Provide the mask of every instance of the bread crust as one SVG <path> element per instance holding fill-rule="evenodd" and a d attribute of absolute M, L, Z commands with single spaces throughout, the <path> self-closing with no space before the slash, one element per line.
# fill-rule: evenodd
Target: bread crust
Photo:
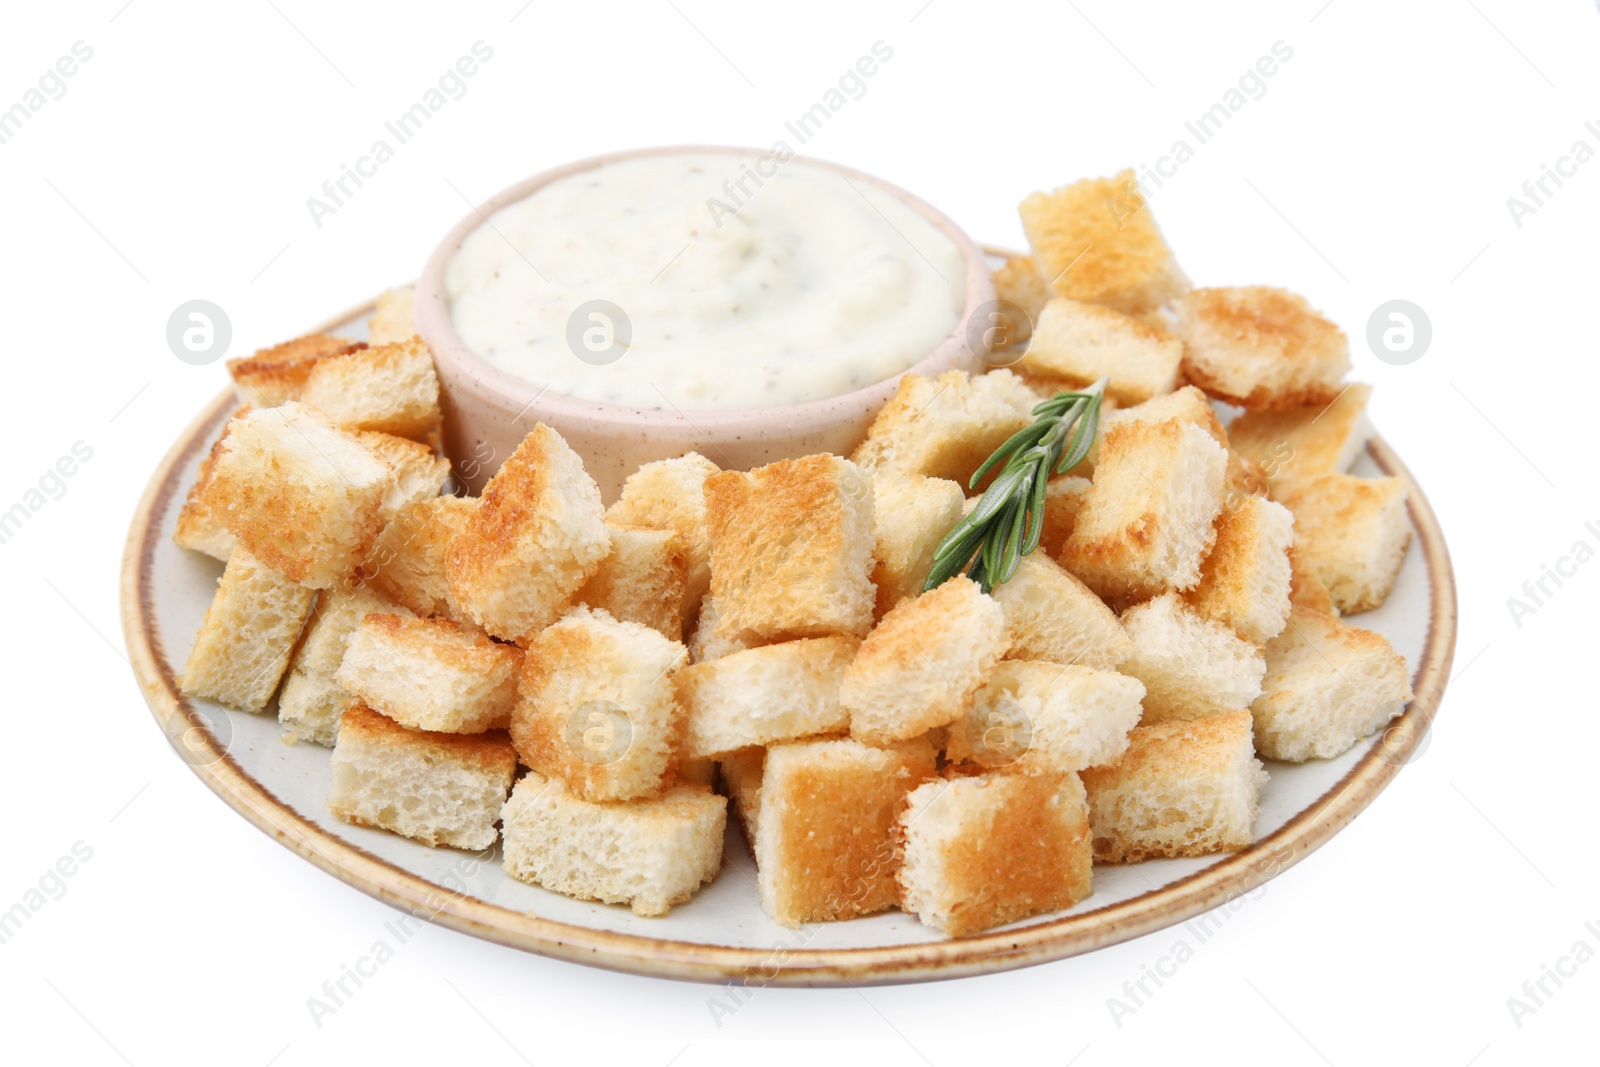
<path fill-rule="evenodd" d="M 1346 335 L 1338 326 L 1316 312 L 1304 298 L 1284 290 L 1260 286 L 1196 289 L 1183 297 L 1177 328 L 1185 344 L 1183 374 L 1212 397 L 1252 410 L 1282 410 L 1330 403 L 1339 395 L 1342 379 L 1351 366 Z"/>
<path fill-rule="evenodd" d="M 240 395 L 248 404 L 260 407 L 272 407 L 299 398 L 314 367 L 324 359 L 364 349 L 367 343 L 324 334 L 310 334 L 278 345 L 258 350 L 251 356 L 228 360 L 226 365 Z"/>

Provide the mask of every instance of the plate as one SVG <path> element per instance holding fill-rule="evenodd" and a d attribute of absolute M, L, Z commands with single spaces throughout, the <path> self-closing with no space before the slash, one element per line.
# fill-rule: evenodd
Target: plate
<path fill-rule="evenodd" d="M 965 938 L 948 939 L 901 912 L 789 930 L 768 919 L 758 903 L 753 862 L 731 819 L 724 868 L 694 899 L 661 918 L 642 918 L 623 907 L 578 901 L 509 879 L 500 868 L 498 849 L 479 854 L 430 848 L 390 834 L 343 824 L 324 807 L 330 781 L 328 749 L 284 743 L 274 714 L 251 715 L 183 697 L 175 684 L 222 570 L 219 562 L 179 548 L 172 540 L 174 524 L 197 467 L 237 402 L 231 390 L 219 396 L 182 432 L 154 473 L 133 518 L 122 567 L 122 621 L 131 664 L 155 720 L 193 772 L 245 819 L 327 873 L 395 908 L 468 934 L 546 956 L 650 976 L 793 986 L 891 983 L 990 973 L 1068 957 L 1154 932 L 1235 899 L 1291 867 L 1353 820 L 1420 749 L 1446 686 L 1456 634 L 1456 597 L 1446 542 L 1422 490 L 1389 445 L 1375 436 L 1354 472 L 1400 477 L 1408 487 L 1413 538 L 1393 593 L 1380 609 L 1356 617 L 1357 624 L 1386 635 L 1414 670 L 1415 700 L 1388 729 L 1335 759 L 1296 765 L 1269 762 L 1254 846 L 1228 855 L 1095 867 L 1093 894 L 1077 907 Z M 364 336 L 369 303 L 315 328 L 355 337 Z"/>

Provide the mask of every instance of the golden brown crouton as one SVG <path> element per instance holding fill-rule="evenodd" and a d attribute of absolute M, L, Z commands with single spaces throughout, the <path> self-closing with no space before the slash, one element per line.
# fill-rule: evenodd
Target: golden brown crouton
<path fill-rule="evenodd" d="M 1330 474 L 1288 486 L 1279 493 L 1279 500 L 1295 514 L 1295 543 L 1307 566 L 1319 577 L 1342 615 L 1378 608 L 1389 595 L 1403 563 L 1412 534 L 1406 507 L 1407 492 L 1403 481 L 1391 477 L 1367 479 L 1344 474 Z"/>
<path fill-rule="evenodd" d="M 275 346 L 259 350 L 251 356 L 227 360 L 227 366 L 237 391 L 246 403 L 258 407 L 273 407 L 299 398 L 314 366 L 324 359 L 357 351 L 366 347 L 365 343 L 328 335 L 312 334 Z"/>
<path fill-rule="evenodd" d="M 1132 654 L 1132 645 L 1113 611 L 1080 580 L 1051 559 L 1037 551 L 1021 559 L 1012 578 L 994 588 L 992 596 L 1004 611 L 1011 639 L 1008 658 L 1042 660 L 1114 670 Z"/>
<path fill-rule="evenodd" d="M 422 440 L 440 427 L 439 386 L 430 349 L 418 337 L 372 347 L 324 359 L 315 364 L 306 380 L 301 399 L 344 429 L 376 431 Z"/>
<path fill-rule="evenodd" d="M 411 729 L 467 734 L 508 728 L 524 653 L 514 646 L 494 642 L 478 631 L 449 619 L 404 617 L 389 613 L 368 613 L 348 639 L 346 651 L 336 676 L 339 683 L 367 706 Z"/>
<path fill-rule="evenodd" d="M 618 620 L 637 622 L 656 630 L 672 641 L 682 640 L 684 629 L 683 608 L 687 578 L 687 555 L 680 549 L 678 535 L 673 531 L 606 522 L 611 548 L 597 571 L 574 597 L 576 602 L 606 611 Z"/>
<path fill-rule="evenodd" d="M 1260 648 L 1236 635 L 1227 625 L 1201 617 L 1171 592 L 1128 609 L 1122 616 L 1123 625 L 1133 644 L 1133 653 L 1119 668 L 1123 673 L 1140 680 L 1146 686 L 1142 721 L 1145 725 L 1175 719 L 1191 719 L 1246 708 L 1260 693 L 1265 664 Z"/>
<path fill-rule="evenodd" d="M 688 666 L 674 673 L 679 694 L 688 716 L 686 751 L 691 759 L 722 758 L 740 749 L 848 730 L 850 716 L 838 701 L 840 683 L 860 644 L 856 638 L 842 635 L 793 641 L 731 653 L 714 660 Z"/>
<path fill-rule="evenodd" d="M 1058 297 L 1048 302 L 1037 322 L 1026 353 L 1016 368 L 1023 373 L 1049 376 L 1076 388 L 1085 388 L 1104 376 L 1110 377 L 1105 392 L 1125 405 L 1135 405 L 1175 390 L 1184 344 L 1166 332 L 1109 308 Z"/>
<path fill-rule="evenodd" d="M 216 442 L 201 460 L 196 478 L 187 495 L 176 522 L 173 540 L 181 547 L 208 555 L 226 563 L 238 541 L 223 522 L 205 503 L 204 494 L 212 478 L 217 459 L 223 449 L 223 443 L 234 421 L 249 413 L 251 407 L 245 406 L 235 411 L 229 422 L 225 424 Z"/>
<path fill-rule="evenodd" d="M 1228 432 L 1236 451 L 1254 462 L 1274 487 L 1323 475 L 1348 472 L 1373 433 L 1365 411 L 1373 387 L 1363 383 L 1351 383 L 1332 403 L 1274 411 L 1248 411 L 1232 422 Z"/>
<path fill-rule="evenodd" d="M 407 340 L 417 333 L 413 319 L 414 287 L 409 285 L 386 290 L 377 298 L 375 310 L 368 323 L 369 343 L 375 346 Z"/>
<path fill-rule="evenodd" d="M 362 565 L 360 576 L 389 598 L 421 616 L 456 615 L 446 572 L 446 561 L 450 543 L 465 529 L 468 519 L 477 505 L 477 500 L 450 496 L 436 496 L 402 507 L 383 529 Z"/>
<path fill-rule="evenodd" d="M 1185 343 L 1183 370 L 1188 379 L 1213 397 L 1250 409 L 1277 410 L 1328 403 L 1338 395 L 1341 381 L 1351 366 L 1346 335 L 1337 326 L 1317 313 L 1303 298 L 1283 290 L 1257 286 L 1194 290 L 1185 296 L 1180 308 L 1176 331 Z"/>
<path fill-rule="evenodd" d="M 292 659 L 278 699 L 278 716 L 286 738 L 292 742 L 306 741 L 332 748 L 337 738 L 341 716 L 353 697 L 337 680 L 337 673 L 345 654 L 347 639 L 356 631 L 363 617 L 372 612 L 403 614 L 408 610 L 389 601 L 368 585 L 319 591 L 313 611 Z"/>
<path fill-rule="evenodd" d="M 1041 661 L 1007 660 L 998 663 L 958 720 L 950 726 L 944 753 L 950 761 L 976 763 L 985 768 L 1008 773 L 1058 775 L 1112 762 L 1126 749 L 1128 732 L 1140 722 L 1143 683 L 1115 671 Z"/>
<path fill-rule="evenodd" d="M 235 550 L 221 578 L 178 682 L 184 695 L 211 700 L 246 711 L 259 712 L 270 702 L 286 669 L 299 634 L 311 610 L 314 592 L 263 565 L 242 548 Z"/>
<path fill-rule="evenodd" d="M 1023 314 L 1014 321 L 1008 317 L 1005 322 L 996 324 L 1005 327 L 1004 336 L 996 338 L 996 348 L 1019 344 L 1027 341 L 1050 296 L 1049 292 L 1032 256 L 1012 256 L 992 274 L 998 296 L 1003 305 L 1009 305 Z"/>
<path fill-rule="evenodd" d="M 704 485 L 707 478 L 719 471 L 715 463 L 691 451 L 681 457 L 645 464 L 625 481 L 620 497 L 606 512 L 606 520 L 626 525 L 673 530 L 678 536 L 680 550 L 684 553 L 687 571 L 683 610 L 685 619 L 696 617 L 710 584 L 710 536 L 707 524 Z"/>
<path fill-rule="evenodd" d="M 913 374 L 903 376 L 896 393 L 877 414 L 864 441 L 851 458 L 875 473 L 946 478 L 967 488 L 971 475 L 1008 438 L 1034 421 L 1032 411 L 1040 400 L 1018 377 L 1006 369 L 975 376 L 954 369 L 932 379 Z"/>
<path fill-rule="evenodd" d="M 934 553 L 946 534 L 960 522 L 965 501 L 961 486 L 949 480 L 916 476 L 904 478 L 889 474 L 874 479 L 875 509 L 875 565 L 871 579 L 876 587 L 877 615 L 881 617 L 903 598 L 919 595 L 932 566 Z"/>
<path fill-rule="evenodd" d="M 1077 515 L 1086 499 L 1092 482 L 1087 478 L 1068 475 L 1051 478 L 1047 484 L 1042 525 L 1038 551 L 1053 559 L 1057 558 L 1076 524 Z"/>
<path fill-rule="evenodd" d="M 450 475 L 450 460 L 437 454 L 427 445 L 391 434 L 373 431 L 363 431 L 355 434 L 360 441 L 391 466 L 395 474 L 394 486 L 386 496 L 383 509 L 383 518 L 387 524 L 402 507 L 438 496 Z"/>
<path fill-rule="evenodd" d="M 1184 594 L 1186 600 L 1200 615 L 1226 625 L 1244 639 L 1260 646 L 1281 632 L 1290 609 L 1290 568 L 1288 552 L 1293 540 L 1294 517 L 1285 507 L 1260 497 L 1247 497 L 1236 509 L 1224 511 L 1217 521 L 1217 540 L 1202 566 L 1201 583 Z"/>

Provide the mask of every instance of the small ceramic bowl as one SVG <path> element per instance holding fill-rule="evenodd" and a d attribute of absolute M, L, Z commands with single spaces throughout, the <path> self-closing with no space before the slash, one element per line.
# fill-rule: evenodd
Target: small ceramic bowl
<path fill-rule="evenodd" d="M 605 155 L 572 163 L 538 174 L 500 192 L 462 219 L 443 239 L 423 269 L 415 288 L 415 319 L 418 332 L 433 350 L 442 389 L 445 447 L 460 480 L 476 494 L 537 422 L 556 428 L 583 459 L 607 503 L 615 499 L 624 480 L 644 463 L 697 451 L 724 468 L 747 469 L 780 459 L 822 452 L 847 453 L 860 441 L 876 412 L 896 391 L 901 374 L 838 397 L 773 408 L 702 411 L 644 410 L 577 399 L 555 393 L 492 366 L 469 349 L 454 330 L 444 279 L 447 265 L 468 235 L 500 209 L 523 199 L 550 182 L 612 162 L 646 155 L 712 152 L 756 158 L 767 152 L 738 148 L 664 147 Z M 823 161 L 804 159 L 808 163 L 842 172 L 855 182 L 869 183 L 903 201 L 949 237 L 961 251 L 965 266 L 965 306 L 951 335 L 905 372 L 932 376 L 954 368 L 981 370 L 985 353 L 973 350 L 964 327 L 995 292 L 985 257 L 978 245 L 943 214 L 905 191 L 869 175 Z"/>

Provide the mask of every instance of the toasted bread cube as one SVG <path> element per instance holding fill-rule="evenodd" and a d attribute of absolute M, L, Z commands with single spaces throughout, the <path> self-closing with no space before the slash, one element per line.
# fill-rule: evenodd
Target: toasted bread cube
<path fill-rule="evenodd" d="M 391 467 L 353 436 L 338 429 L 312 409 L 293 401 L 280 407 L 257 409 L 233 422 L 201 498 L 251 555 L 295 581 L 313 588 L 329 588 L 351 577 L 382 527 L 382 507 L 395 479 Z"/>
<path fill-rule="evenodd" d="M 716 630 L 720 617 L 714 597 L 708 596 L 701 602 L 696 628 L 686 644 L 690 663 L 708 662 L 745 649 L 760 646 L 760 642 L 718 636 Z"/>
<path fill-rule="evenodd" d="M 1009 658 L 1075 664 L 1106 670 L 1115 669 L 1132 654 L 1133 646 L 1113 611 L 1081 581 L 1039 551 L 1022 558 L 1012 578 L 994 588 L 992 595 L 1002 608 L 1012 637 Z"/>
<path fill-rule="evenodd" d="M 755 855 L 755 828 L 758 820 L 761 788 L 766 752 L 766 748 L 747 748 L 728 754 L 718 761 L 719 776 L 732 811 L 736 817 L 753 859 Z"/>
<path fill-rule="evenodd" d="M 912 738 L 956 720 L 967 701 L 1009 647 L 1004 609 L 972 580 L 959 575 L 915 599 L 901 602 L 872 630 L 844 674 L 838 699 L 850 716 L 851 736 L 870 745 Z"/>
<path fill-rule="evenodd" d="M 217 460 L 223 448 L 223 443 L 236 420 L 248 414 L 251 409 L 246 406 L 238 409 L 224 426 L 217 440 L 200 462 L 195 481 L 190 488 L 175 524 L 174 541 L 181 547 L 205 554 L 226 563 L 237 545 L 237 539 L 217 514 L 205 503 L 204 496 L 213 477 Z"/>
<path fill-rule="evenodd" d="M 438 381 L 430 348 L 418 337 L 371 347 L 318 361 L 308 377 L 300 399 L 323 413 L 347 430 L 377 431 L 422 440 L 441 426 Z"/>
<path fill-rule="evenodd" d="M 1228 452 L 1197 425 L 1176 419 L 1152 424 L 1136 420 L 1110 428 L 1105 436 L 1093 483 L 1059 561 L 1104 599 L 1152 597 L 1167 589 L 1185 590 L 1199 583 L 1202 563 L 1216 538 L 1213 524 L 1223 505 Z"/>
<path fill-rule="evenodd" d="M 1087 791 L 1095 861 L 1111 863 L 1138 862 L 1152 858 L 1194 856 L 1247 847 L 1254 841 L 1254 824 L 1267 773 L 1253 752 L 1251 712 L 1243 710 L 1186 721 L 1171 721 L 1132 729 L 1127 750 L 1114 764 L 1085 770 L 1081 776 Z"/>
<path fill-rule="evenodd" d="M 313 334 L 258 351 L 251 356 L 227 360 L 227 366 L 239 395 L 247 404 L 259 407 L 274 407 L 299 398 L 314 366 L 323 359 L 339 356 L 365 348 L 365 343 L 328 335 Z"/>
<path fill-rule="evenodd" d="M 1218 417 L 1212 403 L 1201 390 L 1192 385 L 1186 385 L 1173 391 L 1153 397 L 1143 402 L 1101 413 L 1102 430 L 1132 422 L 1160 423 L 1174 419 L 1199 426 L 1223 448 L 1230 447 L 1229 436 Z"/>
<path fill-rule="evenodd" d="M 575 596 L 576 602 L 606 611 L 619 620 L 637 622 L 656 630 L 672 641 L 682 640 L 684 630 L 683 610 L 687 577 L 687 556 L 679 547 L 679 536 L 672 530 L 622 525 L 607 521 L 606 526 L 611 548 L 596 572 Z"/>
<path fill-rule="evenodd" d="M 1342 615 L 1380 607 L 1393 587 L 1411 540 L 1411 528 L 1406 509 L 1407 493 L 1404 482 L 1393 477 L 1367 479 L 1345 474 L 1331 474 L 1288 486 L 1279 492 L 1279 500 L 1295 514 L 1295 545 L 1302 551 L 1306 564 L 1319 577 Z"/>
<path fill-rule="evenodd" d="M 889 748 L 872 748 L 850 739 L 791 742 L 767 749 L 757 804 L 754 851 L 761 901 L 768 915 L 786 927 L 806 922 L 843 920 L 886 910 L 900 901 L 896 877 L 901 856 L 891 833 L 909 791 L 934 774 L 936 759 L 931 745 L 920 739 Z"/>
<path fill-rule="evenodd" d="M 913 790 L 896 829 L 903 840 L 903 861 L 898 874 L 905 910 L 916 914 L 922 923 L 956 938 L 1042 913 L 1069 908 L 1091 894 L 1092 847 L 1085 790 L 1077 775 L 1030 777 L 990 774 L 927 782 Z"/>
<path fill-rule="evenodd" d="M 1078 516 L 1092 484 L 1088 478 L 1065 475 L 1051 478 L 1047 483 L 1042 524 L 1038 552 L 1054 560 L 1058 557 L 1063 546 L 1075 527 Z"/>
<path fill-rule="evenodd" d="M 1289 553 L 1291 579 L 1290 594 L 1292 610 L 1304 610 L 1332 617 L 1338 619 L 1338 611 L 1326 587 L 1306 561 L 1303 549 L 1291 546 Z"/>
<path fill-rule="evenodd" d="M 449 496 L 436 496 L 400 508 L 381 532 L 361 568 L 361 576 L 396 603 L 421 616 L 457 615 L 445 569 L 451 542 L 464 531 L 478 500 Z"/>
<path fill-rule="evenodd" d="M 1160 329 L 1107 307 L 1058 297 L 1049 302 L 1038 320 L 1026 353 L 1018 365 L 1029 373 L 1054 376 L 1078 388 L 1087 387 L 1103 376 L 1110 377 L 1105 391 L 1123 404 L 1136 405 L 1176 389 L 1183 352 L 1183 343 Z"/>
<path fill-rule="evenodd" d="M 1110 307 L 1127 315 L 1146 316 L 1184 293 L 1190 284 L 1163 238 L 1131 168 L 1108 179 L 1084 179 L 1050 192 L 1035 192 L 1023 200 L 1018 209 L 1034 259 L 1049 289 L 1057 296 Z"/>
<path fill-rule="evenodd" d="M 657 794 L 671 784 L 685 729 L 685 717 L 670 672 L 687 661 L 685 647 L 638 623 L 614 621 L 609 615 L 579 606 L 560 621 L 540 632 L 528 648 L 510 731 L 523 762 L 541 773 L 563 778 L 577 795 L 589 800 L 625 800 Z"/>
<path fill-rule="evenodd" d="M 675 674 L 679 697 L 688 715 L 686 750 L 690 759 L 721 758 L 742 748 L 848 730 L 849 714 L 839 703 L 839 685 L 861 642 L 852 636 L 835 636 L 786 642 L 739 652 L 683 668 Z"/>
<path fill-rule="evenodd" d="M 367 585 L 318 592 L 312 615 L 294 655 L 278 701 L 278 716 L 288 742 L 306 741 L 332 748 L 337 738 L 341 716 L 353 696 L 337 679 L 337 673 L 345 654 L 347 639 L 356 631 L 363 617 L 370 613 L 408 614 L 406 609 L 391 602 Z"/>
<path fill-rule="evenodd" d="M 516 698 L 522 651 L 514 646 L 499 643 L 450 619 L 405 617 L 387 613 L 366 614 L 351 637 L 336 676 L 338 682 L 372 709 L 411 729 L 464 734 L 507 728 Z"/>
<path fill-rule="evenodd" d="M 405 506 L 438 497 L 450 475 L 450 461 L 423 443 L 375 431 L 363 431 L 356 434 L 359 440 L 387 463 L 395 471 L 395 483 L 384 500 L 383 518 L 386 524 Z"/>
<path fill-rule="evenodd" d="M 269 704 L 289 663 L 296 642 L 311 610 L 315 592 L 290 580 L 239 548 L 231 555 L 200 628 L 178 684 L 186 696 L 208 699 L 245 711 L 260 712 Z"/>
<path fill-rule="evenodd" d="M 1374 432 L 1365 410 L 1373 387 L 1363 383 L 1351 383 L 1331 403 L 1273 411 L 1246 411 L 1229 425 L 1229 436 L 1235 450 L 1255 464 L 1273 486 L 1350 470 Z"/>
<path fill-rule="evenodd" d="M 747 473 L 732 471 L 712 475 L 704 484 L 711 541 L 711 594 L 717 599 L 718 636 L 765 641 L 842 633 L 864 635 L 872 624 L 875 593 L 872 581 L 875 512 L 872 479 L 848 460 L 825 454 L 773 463 Z"/>
<path fill-rule="evenodd" d="M 1265 648 L 1267 668 L 1260 696 L 1252 703 L 1257 751 L 1266 758 L 1297 762 L 1335 757 L 1401 714 L 1414 695 L 1406 663 L 1382 635 L 1344 624 L 1330 614 L 1296 607 L 1284 631 Z"/>
<path fill-rule="evenodd" d="M 503 810 L 504 868 L 510 877 L 576 898 L 630 906 L 640 916 L 660 916 L 687 900 L 720 871 L 727 812 L 727 800 L 699 786 L 679 783 L 657 797 L 621 802 L 600 803 L 584 799 L 559 779 L 531 771 L 518 782 Z"/>
<path fill-rule="evenodd" d="M 913 374 L 903 375 L 896 393 L 876 415 L 865 440 L 854 452 L 851 459 L 878 474 L 945 478 L 966 487 L 971 476 L 1003 442 L 1035 420 L 1032 411 L 1040 399 L 1014 374 L 1007 369 L 974 376 L 953 369 L 933 379 Z"/>
<path fill-rule="evenodd" d="M 1304 298 L 1280 289 L 1255 286 L 1195 290 L 1186 295 L 1180 307 L 1176 331 L 1185 343 L 1183 370 L 1188 379 L 1213 397 L 1253 410 L 1278 410 L 1329 403 L 1338 396 L 1341 381 L 1351 367 L 1347 337 L 1339 327 L 1316 312 Z"/>
<path fill-rule="evenodd" d="M 1250 496 L 1218 519 L 1216 541 L 1202 566 L 1201 582 L 1183 595 L 1188 604 L 1202 616 L 1230 627 L 1239 637 L 1261 646 L 1281 632 L 1289 614 L 1291 574 L 1288 553 L 1294 538 L 1294 516 L 1285 507 L 1263 498 Z"/>
<path fill-rule="evenodd" d="M 720 470 L 715 463 L 691 451 L 681 457 L 645 464 L 625 481 L 619 498 L 606 512 L 607 521 L 627 525 L 672 530 L 678 534 L 680 550 L 685 553 L 686 579 L 683 613 L 685 619 L 695 616 L 710 587 L 711 540 L 707 522 L 704 486 L 705 480 Z"/>
<path fill-rule="evenodd" d="M 1002 338 L 996 338 L 998 348 L 1021 343 L 1027 341 L 1051 295 L 1031 255 L 1011 256 L 1002 266 L 992 273 L 998 299 L 1023 313 L 1020 319 L 1002 324 L 1007 328 Z"/>
<path fill-rule="evenodd" d="M 461 534 L 453 538 L 445 562 L 452 601 L 472 620 L 494 636 L 523 643 L 554 620 L 599 566 L 610 549 L 597 485 L 584 469 L 580 458 L 555 431 L 540 423 L 530 432 L 485 487 Z"/>
<path fill-rule="evenodd" d="M 404 341 L 417 334 L 414 322 L 414 286 L 408 285 L 384 291 L 377 299 L 374 313 L 368 321 L 369 343 L 374 346 Z"/>
<path fill-rule="evenodd" d="M 1118 669 L 1145 684 L 1143 724 L 1177 719 L 1192 719 L 1246 708 L 1260 693 L 1265 664 L 1261 648 L 1239 637 L 1229 626 L 1200 616 L 1172 592 L 1127 609 L 1122 616 L 1123 626 L 1133 643 L 1133 654 Z"/>
<path fill-rule="evenodd" d="M 988 769 L 1009 773 L 1058 775 L 1114 761 L 1126 748 L 1128 732 L 1139 723 L 1144 687 L 1140 681 L 1113 671 L 1041 661 L 1007 660 L 997 664 L 958 721 L 950 726 L 944 753 L 951 761 L 976 763 Z"/>
<path fill-rule="evenodd" d="M 356 701 L 343 713 L 331 761 L 333 783 L 327 805 L 336 816 L 352 824 L 389 831 L 434 847 L 442 845 L 476 851 L 492 847 L 498 837 L 495 827 L 515 775 L 517 755 L 504 731 L 467 735 L 412 730 L 394 722 Z"/>
<path fill-rule="evenodd" d="M 945 479 L 886 475 L 874 479 L 875 538 L 873 579 L 877 600 L 876 612 L 880 618 L 904 598 L 918 596 L 932 567 L 934 553 L 946 534 L 961 521 L 965 500 L 961 485 Z"/>

